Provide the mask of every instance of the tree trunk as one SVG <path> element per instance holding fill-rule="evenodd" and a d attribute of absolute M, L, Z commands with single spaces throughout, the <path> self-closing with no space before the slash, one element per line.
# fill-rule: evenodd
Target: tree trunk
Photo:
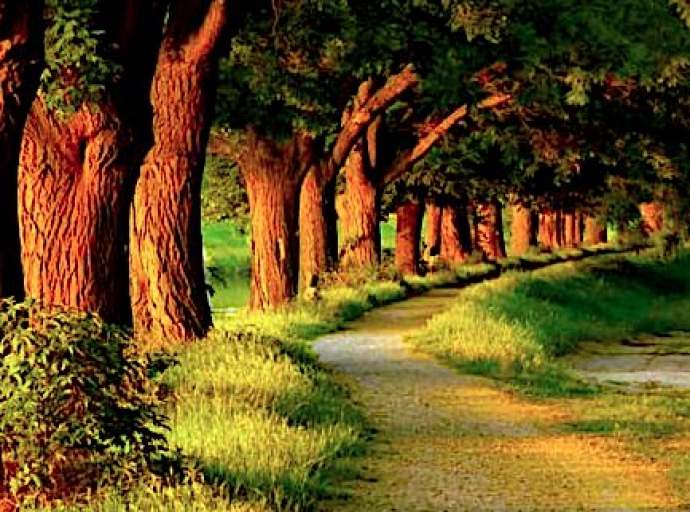
<path fill-rule="evenodd" d="M 299 290 L 302 291 L 311 285 L 315 279 L 328 269 L 328 235 L 324 199 L 325 192 L 322 177 L 318 175 L 321 171 L 319 167 L 314 166 L 309 170 L 301 188 L 299 208 L 299 242 L 300 246 L 299 267 Z"/>
<path fill-rule="evenodd" d="M 168 15 L 166 31 L 160 49 L 152 90 L 154 144 L 145 158 L 136 187 L 131 217 L 131 290 L 135 329 L 140 334 L 149 333 L 167 343 L 191 340 L 205 335 L 212 323 L 204 276 L 203 251 L 201 231 L 201 186 L 206 146 L 214 109 L 216 83 L 217 45 L 226 23 L 226 8 L 224 0 L 212 0 L 210 4 L 192 1 L 173 5 Z"/>
<path fill-rule="evenodd" d="M 585 221 L 585 245 L 595 245 L 607 242 L 607 233 L 606 226 L 602 223 L 593 215 L 587 215 Z"/>
<path fill-rule="evenodd" d="M 503 238 L 502 219 L 500 203 L 496 200 L 480 204 L 477 209 L 478 219 L 476 228 L 477 246 L 481 251 L 485 260 L 494 261 L 505 257 L 505 244 Z"/>
<path fill-rule="evenodd" d="M 650 202 L 646 203 L 641 203 L 639 206 L 640 213 L 642 218 L 642 230 L 645 236 L 651 236 L 661 232 L 664 227 L 664 206 L 657 202 Z"/>
<path fill-rule="evenodd" d="M 398 271 L 404 275 L 416 275 L 418 270 L 420 255 L 421 229 L 424 210 L 422 203 L 409 201 L 401 204 L 396 208 L 396 215 L 397 219 L 396 228 L 395 263 Z"/>
<path fill-rule="evenodd" d="M 526 204 L 520 201 L 516 201 L 511 204 L 512 223 L 511 224 L 511 238 L 510 243 L 512 256 L 521 256 L 527 253 L 529 249 L 534 243 L 533 236 L 532 215 L 530 210 Z"/>
<path fill-rule="evenodd" d="M 575 248 L 580 246 L 580 240 L 579 217 L 575 211 L 563 211 L 563 245 L 567 248 Z"/>
<path fill-rule="evenodd" d="M 250 133 L 248 144 L 240 159 L 240 168 L 246 182 L 251 216 L 252 242 L 252 276 L 250 296 L 251 309 L 263 310 L 280 306 L 291 300 L 297 290 L 299 256 L 298 223 L 299 209 L 298 194 L 307 172 L 312 165 L 310 140 L 305 137 L 296 136 L 292 141 L 283 144 L 260 138 L 255 133 Z"/>
<path fill-rule="evenodd" d="M 338 214 L 341 224 L 342 235 L 341 240 L 340 266 L 345 269 L 366 267 L 378 264 L 380 260 L 380 253 L 379 200 L 377 187 L 368 175 L 364 155 L 363 145 L 360 141 L 353 149 L 346 162 L 344 171 L 345 177 L 345 190 L 340 194 L 337 202 Z"/>
<path fill-rule="evenodd" d="M 44 54 L 43 31 L 43 1 L 27 0 L 22 2 L 5 2 L 1 4 L 0 21 L 0 140 L 0 224 L 0 298 L 12 297 L 20 302 L 24 296 L 24 286 L 21 259 L 20 231 L 18 213 L 18 171 L 20 147 L 24 125 L 38 88 Z"/>
<path fill-rule="evenodd" d="M 442 261 L 452 265 L 456 265 L 464 262 L 467 254 L 462 239 L 460 226 L 463 220 L 462 216 L 463 212 L 466 225 L 467 223 L 467 217 L 465 208 L 451 205 L 442 208 L 441 219 L 441 242 L 439 259 Z"/>
<path fill-rule="evenodd" d="M 426 247 L 425 251 L 427 256 L 435 256 L 440 254 L 441 242 L 442 208 L 430 201 L 426 206 L 426 213 L 427 221 L 426 226 L 425 243 Z"/>

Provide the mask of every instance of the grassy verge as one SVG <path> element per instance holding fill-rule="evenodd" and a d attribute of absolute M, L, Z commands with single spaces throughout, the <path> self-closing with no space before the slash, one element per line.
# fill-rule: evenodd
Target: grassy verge
<path fill-rule="evenodd" d="M 690 305 L 690 273 L 687 269 L 690 257 L 685 256 L 667 265 L 649 256 L 607 255 L 588 260 L 561 265 L 534 273 L 509 272 L 499 280 L 483 283 L 463 291 L 457 303 L 447 312 L 432 319 L 425 329 L 410 338 L 413 344 L 438 356 L 464 371 L 489 375 L 509 382 L 522 391 L 548 395 L 568 393 L 592 393 L 593 389 L 570 377 L 557 358 L 575 351 L 578 342 L 586 340 L 614 340 L 641 333 L 657 333 L 677 329 L 690 329 L 690 318 L 686 313 Z"/>

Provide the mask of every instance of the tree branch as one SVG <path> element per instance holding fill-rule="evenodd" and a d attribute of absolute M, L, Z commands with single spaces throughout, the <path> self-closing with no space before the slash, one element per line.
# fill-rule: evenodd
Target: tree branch
<path fill-rule="evenodd" d="M 413 165 L 425 157 L 434 146 L 447 134 L 450 129 L 467 115 L 468 111 L 467 105 L 463 105 L 455 110 L 438 124 L 428 133 L 424 136 L 420 136 L 415 147 L 400 154 L 382 176 L 381 185 L 386 186 L 395 181 L 411 169 Z M 478 105 L 478 108 L 485 109 L 490 109 L 495 107 L 510 100 L 511 96 L 504 94 L 496 94 L 482 100 Z"/>
<path fill-rule="evenodd" d="M 185 51 L 189 57 L 196 60 L 201 60 L 206 58 L 212 53 L 222 34 L 227 22 L 227 11 L 226 0 L 211 0 L 208 10 L 203 22 L 196 32 L 192 35 Z"/>
<path fill-rule="evenodd" d="M 325 175 L 329 180 L 333 177 L 344 163 L 352 148 L 375 118 L 387 109 L 407 90 L 419 84 L 419 79 L 412 66 L 408 65 L 400 72 L 390 77 L 385 84 L 376 93 L 361 104 L 355 107 L 350 115 L 346 116 L 344 125 L 337 137 L 332 149 L 329 154 L 325 166 Z"/>

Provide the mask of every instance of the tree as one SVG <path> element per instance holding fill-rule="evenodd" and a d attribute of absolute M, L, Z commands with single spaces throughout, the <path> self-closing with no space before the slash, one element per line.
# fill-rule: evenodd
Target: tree
<path fill-rule="evenodd" d="M 38 88 L 44 55 L 43 32 L 43 1 L 33 0 L 18 2 L 8 0 L 0 2 L 0 141 L 0 220 L 2 227 L 0 231 L 0 298 L 13 297 L 20 301 L 24 295 L 23 273 L 21 263 L 20 233 L 17 211 L 18 200 L 17 196 L 18 178 L 17 171 L 22 133 L 25 121 Z"/>

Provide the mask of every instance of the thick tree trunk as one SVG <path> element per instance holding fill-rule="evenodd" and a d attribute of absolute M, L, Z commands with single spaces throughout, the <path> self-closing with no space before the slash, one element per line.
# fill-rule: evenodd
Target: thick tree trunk
<path fill-rule="evenodd" d="M 450 205 L 442 208 L 441 221 L 441 239 L 439 260 L 452 265 L 456 265 L 464 262 L 466 258 L 467 253 L 462 240 L 461 231 L 461 224 L 463 221 L 463 213 L 465 224 L 467 224 L 467 217 L 465 208 Z"/>
<path fill-rule="evenodd" d="M 429 201 L 426 206 L 426 224 L 425 243 L 426 247 L 425 251 L 427 257 L 440 254 L 441 244 L 441 231 L 442 217 L 443 213 L 442 208 L 431 201 Z"/>
<path fill-rule="evenodd" d="M 640 213 L 642 218 L 642 230 L 645 236 L 651 236 L 664 230 L 664 206 L 657 202 L 649 202 L 647 203 L 641 203 L 639 206 Z"/>
<path fill-rule="evenodd" d="M 595 245 L 607 242 L 607 233 L 606 226 L 594 216 L 588 215 L 585 220 L 585 245 Z"/>
<path fill-rule="evenodd" d="M 405 202 L 396 207 L 396 216 L 397 220 L 396 229 L 395 263 L 398 271 L 403 275 L 417 275 L 419 264 L 422 220 L 424 212 L 423 204 L 418 202 Z"/>
<path fill-rule="evenodd" d="M 299 267 L 299 290 L 301 291 L 312 285 L 313 281 L 328 269 L 328 231 L 325 210 L 325 192 L 322 178 L 319 174 L 321 169 L 315 166 L 309 170 L 301 188 L 299 208 L 299 242 L 300 246 Z"/>
<path fill-rule="evenodd" d="M 57 120 L 47 109 L 40 98 L 35 103 L 26 125 L 20 167 L 19 198 L 26 291 L 28 295 L 51 304 L 58 304 L 96 312 L 109 322 L 127 323 L 130 317 L 126 279 L 127 271 L 127 258 L 122 242 L 126 233 L 125 213 L 129 199 L 127 190 L 131 161 L 127 149 L 129 141 L 120 128 L 119 117 L 112 107 L 102 104 L 97 109 L 86 107 L 66 121 Z"/>
<path fill-rule="evenodd" d="M 511 215 L 512 215 L 510 247 L 512 256 L 521 256 L 527 253 L 529 249 L 534 243 L 533 237 L 532 214 L 528 206 L 524 203 L 520 201 L 516 201 L 511 204 Z"/>
<path fill-rule="evenodd" d="M 140 334 L 149 333 L 167 343 L 191 340 L 205 335 L 211 325 L 211 313 L 205 286 L 201 226 L 201 185 L 205 152 L 214 106 L 217 56 L 215 50 L 226 22 L 226 8 L 224 0 L 213 0 L 209 3 L 192 1 L 173 5 L 168 15 L 167 26 L 159 54 L 152 90 L 154 144 L 145 158 L 136 187 L 131 217 L 131 290 L 135 329 Z"/>
<path fill-rule="evenodd" d="M 246 182 L 251 216 L 252 242 L 252 276 L 250 296 L 250 308 L 260 310 L 278 307 L 290 301 L 297 291 L 299 247 L 298 222 L 299 211 L 298 192 L 311 165 L 310 140 L 305 137 L 296 136 L 292 141 L 283 144 L 259 138 L 251 133 L 245 150 L 240 159 L 240 168 Z"/>
<path fill-rule="evenodd" d="M 542 211 L 540 215 L 539 238 L 539 245 L 546 250 L 553 251 L 560 247 L 558 235 L 559 231 L 559 217 L 554 209 L 547 208 Z"/>
<path fill-rule="evenodd" d="M 476 227 L 476 245 L 481 251 L 485 260 L 491 261 L 495 261 L 506 256 L 505 251 L 505 243 L 503 237 L 502 219 L 500 203 L 496 200 L 480 204 L 477 209 L 478 221 Z"/>
<path fill-rule="evenodd" d="M 362 147 L 362 143 L 358 143 L 352 151 L 345 165 L 344 171 L 346 184 L 345 189 L 339 196 L 337 203 L 338 214 L 341 224 L 341 242 L 340 265 L 343 269 L 361 268 L 378 264 L 380 260 L 380 249 L 379 200 L 377 187 L 368 175 Z"/>
<path fill-rule="evenodd" d="M 12 297 L 21 301 L 24 296 L 24 285 L 21 261 L 21 250 L 18 211 L 18 171 L 20 147 L 24 125 L 38 88 L 43 61 L 43 1 L 27 0 L 21 2 L 0 2 L 0 278 L 0 298 Z"/>

